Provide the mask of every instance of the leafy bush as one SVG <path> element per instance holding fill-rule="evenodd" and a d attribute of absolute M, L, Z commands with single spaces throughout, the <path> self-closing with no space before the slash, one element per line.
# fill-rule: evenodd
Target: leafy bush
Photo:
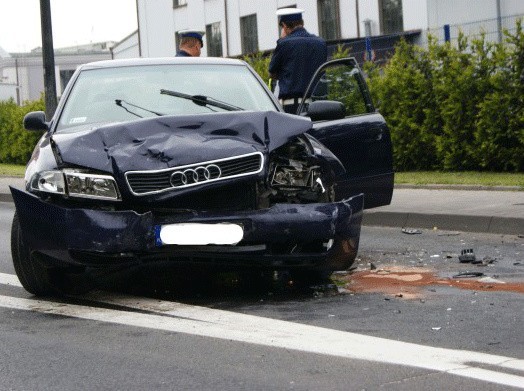
<path fill-rule="evenodd" d="M 18 106 L 13 100 L 5 101 L 0 101 L 0 163 L 22 164 L 26 164 L 30 157 L 36 143 L 41 136 L 41 133 L 29 132 L 23 128 L 23 118 L 28 112 L 35 111 L 43 111 L 45 106 L 43 99 L 31 102 L 25 102 L 23 106 Z"/>

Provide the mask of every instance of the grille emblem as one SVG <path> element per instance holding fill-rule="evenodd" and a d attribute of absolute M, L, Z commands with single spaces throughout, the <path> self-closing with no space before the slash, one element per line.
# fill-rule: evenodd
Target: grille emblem
<path fill-rule="evenodd" d="M 170 177 L 170 182 L 173 187 L 178 187 L 201 183 L 217 179 L 221 177 L 222 173 L 220 167 L 214 164 L 211 164 L 206 166 L 201 166 L 173 172 Z"/>

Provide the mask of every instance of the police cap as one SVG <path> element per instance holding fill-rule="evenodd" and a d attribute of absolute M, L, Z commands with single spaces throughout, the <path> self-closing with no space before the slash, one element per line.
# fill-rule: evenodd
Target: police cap
<path fill-rule="evenodd" d="M 279 22 L 288 22 L 300 20 L 302 19 L 302 14 L 304 10 L 296 8 L 283 8 L 278 10 L 277 11 L 276 13 L 279 18 Z"/>
<path fill-rule="evenodd" d="M 182 38 L 189 38 L 189 37 L 198 39 L 201 45 L 203 46 L 203 35 L 206 33 L 203 31 L 186 29 L 188 30 L 183 30 L 178 32 L 179 37 Z"/>

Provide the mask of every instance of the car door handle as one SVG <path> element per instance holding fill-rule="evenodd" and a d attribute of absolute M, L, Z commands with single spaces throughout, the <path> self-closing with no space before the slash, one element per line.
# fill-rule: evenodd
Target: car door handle
<path fill-rule="evenodd" d="M 381 141 L 383 137 L 383 129 L 379 128 L 373 128 L 375 129 L 371 129 L 368 134 L 366 138 L 365 136 L 365 142 L 374 142 Z"/>

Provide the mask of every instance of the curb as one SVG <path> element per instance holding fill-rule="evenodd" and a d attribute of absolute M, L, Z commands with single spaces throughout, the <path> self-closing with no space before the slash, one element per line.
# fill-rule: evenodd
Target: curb
<path fill-rule="evenodd" d="M 494 216 L 451 215 L 447 214 L 431 214 L 415 213 L 393 212 L 364 212 L 362 225 L 370 226 L 403 227 L 417 228 L 447 230 L 484 233 L 514 235 L 519 235 L 524 234 L 524 219 L 520 218 L 510 218 Z"/>
<path fill-rule="evenodd" d="M 520 191 L 524 191 L 524 187 L 520 186 L 492 186 L 470 185 L 448 185 L 444 184 L 426 185 L 404 184 L 395 184 L 393 189 L 417 189 L 440 190 L 457 190 L 480 191 L 510 191 L 515 192 Z"/>

